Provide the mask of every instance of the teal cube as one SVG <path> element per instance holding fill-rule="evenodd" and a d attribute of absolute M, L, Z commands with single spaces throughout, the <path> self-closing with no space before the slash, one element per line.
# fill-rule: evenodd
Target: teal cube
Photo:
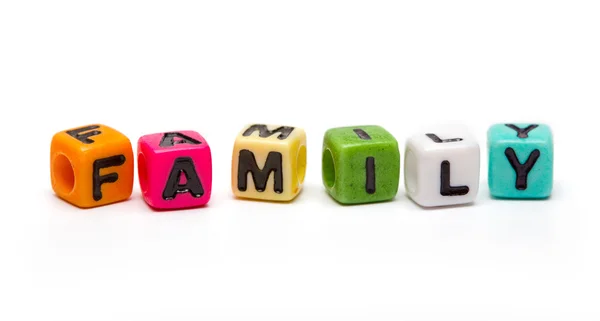
<path fill-rule="evenodd" d="M 394 198 L 398 191 L 400 170 L 400 154 L 397 140 L 381 126 L 354 126 L 329 129 L 324 136 L 322 160 L 322 172 L 323 182 L 329 194 L 341 204 L 353 204 L 370 203 L 390 200 Z"/>
<path fill-rule="evenodd" d="M 551 194 L 553 186 L 553 139 L 550 127 L 543 124 L 495 124 L 488 131 L 489 168 L 488 173 L 488 182 L 491 195 L 498 198 L 519 199 L 541 199 L 548 198 Z"/>

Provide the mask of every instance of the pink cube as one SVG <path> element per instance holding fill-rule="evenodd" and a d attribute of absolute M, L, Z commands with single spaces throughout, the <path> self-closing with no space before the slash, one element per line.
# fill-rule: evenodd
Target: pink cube
<path fill-rule="evenodd" d="M 210 200 L 212 183 L 212 164 L 210 147 L 204 138 L 195 131 L 178 131 L 153 134 L 142 136 L 138 141 L 138 174 L 143 197 L 147 204 L 156 209 L 177 209 L 203 206 Z"/>

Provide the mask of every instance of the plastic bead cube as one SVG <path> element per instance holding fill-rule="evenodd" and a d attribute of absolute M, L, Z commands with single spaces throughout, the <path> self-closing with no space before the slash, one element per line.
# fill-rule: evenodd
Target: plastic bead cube
<path fill-rule="evenodd" d="M 444 128 L 438 128 L 416 134 L 407 140 L 405 154 L 405 187 L 407 195 L 416 203 L 424 207 L 435 207 L 471 203 L 475 200 L 478 193 L 480 174 L 480 149 L 476 139 L 464 128 L 451 126 Z"/>
<path fill-rule="evenodd" d="M 306 135 L 304 130 L 296 127 L 259 124 L 253 124 L 247 126 L 240 132 L 235 140 L 232 157 L 232 189 L 235 196 L 241 198 L 276 201 L 292 201 L 300 192 L 303 185 L 306 169 Z"/>
<path fill-rule="evenodd" d="M 138 174 L 140 186 L 145 202 L 153 208 L 164 210 L 189 208 L 202 206 L 208 203 L 211 197 L 212 179 L 212 161 L 210 148 L 206 140 L 198 133 L 194 131 L 175 131 L 169 132 L 152 134 L 143 136 L 138 140 Z"/>
<path fill-rule="evenodd" d="M 353 126 L 329 129 L 324 136 L 322 159 L 322 176 L 325 187 L 329 194 L 338 202 L 344 204 L 354 204 L 378 202 L 393 199 L 397 194 L 399 182 L 400 164 L 400 155 L 397 140 L 381 126 Z"/>
<path fill-rule="evenodd" d="M 67 130 L 56 133 L 53 137 L 51 143 L 50 166 L 52 187 L 57 196 L 72 204 L 82 208 L 90 208 L 126 200 L 131 196 L 134 176 L 134 160 L 131 142 L 126 136 L 114 129 L 104 125 L 95 124 Z"/>
<path fill-rule="evenodd" d="M 498 198 L 521 199 L 540 199 L 550 197 L 553 185 L 553 139 L 550 127 L 543 124 L 495 124 L 488 130 L 489 171 L 488 182 L 491 195 Z"/>

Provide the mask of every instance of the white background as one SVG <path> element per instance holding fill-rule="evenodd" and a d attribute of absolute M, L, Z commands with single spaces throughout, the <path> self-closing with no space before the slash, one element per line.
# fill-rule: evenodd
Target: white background
<path fill-rule="evenodd" d="M 326 1 L 45 1 L 7 0 L 0 2 L 0 116 L 2 139 L 0 241 L 0 320 L 353 320 L 599 320 L 600 222 L 596 203 L 598 192 L 598 135 L 596 129 L 600 79 L 600 4 L 596 1 Z M 211 144 L 214 160 L 213 198 L 206 209 L 153 213 L 141 199 L 137 182 L 131 201 L 90 210 L 80 210 L 54 197 L 49 176 L 49 143 L 54 132 L 91 123 L 103 123 L 122 131 L 135 143 L 142 134 L 185 129 L 199 130 Z M 327 196 L 321 183 L 320 151 L 324 130 L 336 126 L 378 124 L 388 129 L 402 143 L 422 126 L 451 123 L 469 125 L 482 147 L 481 190 L 475 205 L 424 211 L 406 198 L 403 186 L 394 202 L 350 207 L 339 206 Z M 309 159 L 305 190 L 291 205 L 233 200 L 230 189 L 230 161 L 235 134 L 248 122 L 276 123 L 303 127 L 307 130 Z M 555 190 L 548 201 L 502 201 L 490 199 L 487 187 L 486 129 L 495 122 L 548 122 L 555 134 Z"/>

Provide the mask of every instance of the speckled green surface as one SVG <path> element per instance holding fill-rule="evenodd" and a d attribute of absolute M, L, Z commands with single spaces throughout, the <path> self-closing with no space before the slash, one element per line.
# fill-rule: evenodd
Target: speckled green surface
<path fill-rule="evenodd" d="M 494 197 L 516 199 L 538 199 L 550 197 L 553 186 L 553 139 L 551 129 L 547 125 L 541 124 L 535 129 L 529 132 L 528 138 L 519 138 L 516 131 L 503 124 L 497 124 L 488 129 L 488 146 L 489 160 L 488 181 L 490 192 Z M 528 175 L 526 190 L 518 190 L 515 186 L 516 174 L 505 154 L 505 150 L 509 147 L 514 149 L 520 163 L 524 163 L 535 148 L 540 151 L 541 155 Z M 531 124 L 523 124 L 515 123 L 516 127 L 525 128 Z"/>
<path fill-rule="evenodd" d="M 339 202 L 343 204 L 354 204 L 378 202 L 393 199 L 398 191 L 400 168 L 400 155 L 397 140 L 381 126 L 354 126 L 329 129 L 324 135 L 322 168 L 323 172 L 323 182 L 330 195 Z M 373 195 L 366 192 L 366 161 L 367 157 L 375 157 L 375 181 L 376 190 Z M 362 129 L 370 136 L 372 140 L 363 140 L 355 133 L 353 129 Z M 333 164 L 327 161 L 329 150 L 333 159 Z"/>

